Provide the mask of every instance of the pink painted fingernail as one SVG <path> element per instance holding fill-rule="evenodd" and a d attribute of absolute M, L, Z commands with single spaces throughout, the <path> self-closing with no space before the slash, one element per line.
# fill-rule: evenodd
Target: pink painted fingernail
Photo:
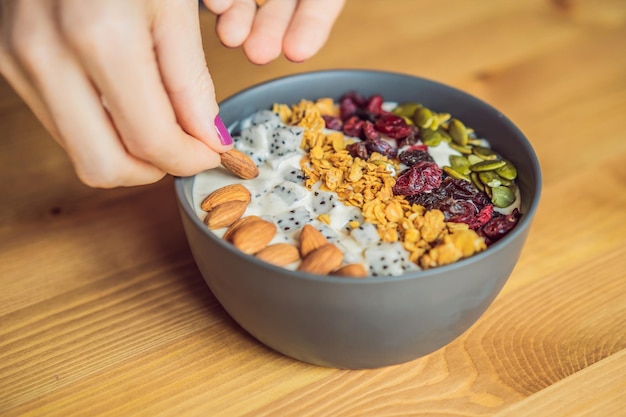
<path fill-rule="evenodd" d="M 233 143 L 233 140 L 228 130 L 224 124 L 219 114 L 215 117 L 214 124 L 219 137 L 221 145 L 229 145 Z"/>

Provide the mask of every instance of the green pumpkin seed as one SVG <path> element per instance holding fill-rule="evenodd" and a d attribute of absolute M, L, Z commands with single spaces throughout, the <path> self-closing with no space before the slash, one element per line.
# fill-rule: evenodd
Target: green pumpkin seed
<path fill-rule="evenodd" d="M 505 165 L 507 161 L 501 160 L 485 160 L 472 165 L 471 165 L 470 169 L 474 172 L 481 172 L 495 170 Z"/>
<path fill-rule="evenodd" d="M 450 155 L 449 160 L 452 167 L 469 167 L 470 163 L 468 159 L 466 157 L 457 155 Z"/>
<path fill-rule="evenodd" d="M 495 171 L 485 171 L 483 172 L 479 172 L 479 177 L 482 182 L 486 185 L 490 187 L 503 186 L 511 186 L 512 182 L 499 176 Z"/>
<path fill-rule="evenodd" d="M 437 113 L 436 116 L 440 125 L 441 125 L 448 122 L 450 120 L 451 116 L 449 113 Z"/>
<path fill-rule="evenodd" d="M 449 123 L 448 130 L 449 133 L 455 143 L 461 146 L 466 146 L 468 142 L 468 132 L 465 126 L 460 120 L 456 119 L 452 119 Z"/>
<path fill-rule="evenodd" d="M 472 148 L 467 146 L 462 146 L 452 142 L 449 145 L 452 149 L 456 150 L 462 154 L 466 155 L 470 155 L 472 152 Z"/>
<path fill-rule="evenodd" d="M 392 113 L 401 116 L 408 118 L 411 118 L 417 108 L 421 107 L 421 104 L 417 103 L 404 103 L 399 105 L 392 110 Z"/>
<path fill-rule="evenodd" d="M 430 125 L 429 126 L 430 129 L 434 130 L 438 130 L 440 123 L 436 115 L 432 115 L 435 117 L 433 117 Z"/>
<path fill-rule="evenodd" d="M 491 200 L 496 207 L 502 208 L 510 206 L 516 199 L 515 194 L 509 187 L 499 186 L 491 188 L 491 197 L 490 195 Z"/>
<path fill-rule="evenodd" d="M 470 162 L 465 157 L 457 155 L 450 155 L 449 159 L 451 167 L 458 172 L 464 175 L 469 175 L 471 171 L 470 168 Z"/>
<path fill-rule="evenodd" d="M 429 128 L 434 120 L 434 116 L 431 110 L 425 107 L 418 107 L 412 115 L 412 119 L 417 126 L 421 128 Z"/>
<path fill-rule="evenodd" d="M 484 141 L 482 139 L 470 138 L 468 140 L 468 145 L 477 146 L 482 146 L 484 145 Z"/>
<path fill-rule="evenodd" d="M 515 179 L 517 176 L 517 170 L 515 166 L 509 161 L 504 161 L 507 163 L 502 167 L 496 169 L 496 173 L 501 176 L 501 177 L 511 181 Z"/>
<path fill-rule="evenodd" d="M 484 160 L 494 160 L 498 157 L 496 153 L 490 149 L 486 147 L 480 146 L 474 146 L 472 149 L 473 154 L 477 155 L 479 157 Z"/>
<path fill-rule="evenodd" d="M 423 143 L 428 146 L 434 147 L 439 145 L 442 141 L 442 137 L 439 132 L 426 128 L 419 131 L 420 137 Z"/>
<path fill-rule="evenodd" d="M 447 166 L 443 166 L 442 169 L 445 173 L 454 178 L 466 180 L 467 181 L 471 181 L 469 177 L 466 175 L 464 175 L 451 167 Z"/>
<path fill-rule="evenodd" d="M 466 156 L 466 157 L 470 163 L 470 165 L 472 165 L 483 161 L 483 159 L 474 154 L 470 154 Z"/>
<path fill-rule="evenodd" d="M 470 178 L 475 187 L 479 189 L 480 191 L 485 192 L 485 186 L 481 181 L 477 172 L 471 172 L 470 174 Z"/>
<path fill-rule="evenodd" d="M 437 130 L 437 131 L 441 136 L 443 141 L 447 143 L 451 143 L 452 142 L 452 138 L 450 136 L 447 131 L 440 126 Z"/>

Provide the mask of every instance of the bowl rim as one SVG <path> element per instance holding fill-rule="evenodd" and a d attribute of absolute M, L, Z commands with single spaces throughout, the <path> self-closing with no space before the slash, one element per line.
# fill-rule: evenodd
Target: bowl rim
<path fill-rule="evenodd" d="M 225 104 L 260 87 L 269 88 L 273 85 L 313 76 L 321 76 L 342 73 L 356 73 L 377 75 L 392 75 L 416 79 L 433 84 L 438 87 L 454 91 L 482 105 L 502 119 L 523 143 L 529 157 L 535 177 L 535 191 L 527 211 L 523 213 L 516 227 L 505 236 L 481 252 L 453 263 L 425 270 L 421 269 L 408 272 L 398 276 L 370 276 L 358 279 L 328 275 L 318 275 L 284 268 L 259 260 L 255 256 L 246 254 L 240 251 L 232 245 L 224 241 L 208 229 L 197 215 L 190 201 L 185 196 L 184 183 L 191 180 L 191 188 L 196 175 L 186 177 L 174 176 L 174 186 L 177 199 L 180 206 L 196 228 L 203 234 L 227 250 L 261 268 L 265 268 L 285 276 L 322 283 L 329 283 L 345 285 L 361 285 L 376 284 L 421 279 L 448 273 L 472 264 L 480 262 L 485 258 L 493 256 L 518 236 L 524 233 L 530 226 L 538 208 L 542 190 L 542 174 L 539 160 L 532 145 L 524 133 L 506 116 L 490 104 L 465 91 L 438 81 L 411 74 L 399 72 L 382 70 L 341 68 L 309 71 L 293 74 L 280 76 L 256 83 L 233 94 L 220 101 L 220 107 Z"/>

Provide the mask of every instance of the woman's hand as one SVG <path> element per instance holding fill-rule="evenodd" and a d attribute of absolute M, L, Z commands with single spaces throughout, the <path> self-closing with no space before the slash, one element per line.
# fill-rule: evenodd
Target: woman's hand
<path fill-rule="evenodd" d="M 80 179 L 89 186 L 100 187 L 146 184 L 157 181 L 167 173 L 175 175 L 191 175 L 220 164 L 219 153 L 231 147 L 227 137 L 222 144 L 213 122 L 218 113 L 213 84 L 206 66 L 199 28 L 198 3 L 191 0 L 61 0 L 53 1 L 17 0 L 1 0 L 0 5 L 0 71 L 68 154 Z"/>

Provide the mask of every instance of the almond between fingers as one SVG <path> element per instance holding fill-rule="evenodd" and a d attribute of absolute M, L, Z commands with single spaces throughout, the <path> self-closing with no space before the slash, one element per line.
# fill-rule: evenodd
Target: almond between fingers
<path fill-rule="evenodd" d="M 252 179 L 257 177 L 259 173 L 258 167 L 256 165 L 247 155 L 235 149 L 230 150 L 220 154 L 221 164 L 227 169 L 242 179 Z"/>

